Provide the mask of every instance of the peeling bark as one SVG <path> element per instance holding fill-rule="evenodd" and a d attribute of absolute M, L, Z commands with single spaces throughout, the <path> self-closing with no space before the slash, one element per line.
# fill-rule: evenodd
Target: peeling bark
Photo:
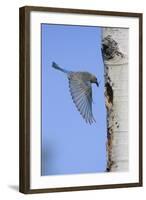
<path fill-rule="evenodd" d="M 105 78 L 105 103 L 107 110 L 107 165 L 106 172 L 115 171 L 124 171 L 128 170 L 128 159 L 129 161 L 128 154 L 128 29 L 114 28 L 103 28 L 102 54 L 103 54 Z"/>

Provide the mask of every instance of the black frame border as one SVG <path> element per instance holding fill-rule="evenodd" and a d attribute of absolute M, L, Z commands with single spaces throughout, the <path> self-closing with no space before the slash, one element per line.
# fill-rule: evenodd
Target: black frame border
<path fill-rule="evenodd" d="M 143 138 L 142 140 L 143 114 L 142 110 L 143 108 L 143 99 L 142 101 L 143 95 L 143 72 L 142 68 L 143 56 L 143 45 L 142 47 L 143 39 L 143 14 L 141 13 L 120 12 L 110 11 L 85 10 L 79 9 L 59 8 L 47 7 L 26 6 L 19 8 L 19 36 L 20 34 L 19 42 L 20 46 L 19 47 L 19 59 L 20 63 L 19 68 L 19 125 L 19 191 L 26 194 L 53 192 L 81 191 L 85 190 L 108 189 L 119 188 L 138 187 L 143 186 L 143 160 L 142 162 L 143 154 Z M 94 15 L 115 16 L 130 17 L 134 17 L 139 19 L 139 181 L 135 183 L 113 184 L 92 186 L 90 185 L 86 186 L 68 187 L 54 188 L 34 189 L 30 189 L 30 41 L 30 13 L 33 11 L 47 12 L 66 13 L 83 14 Z"/>

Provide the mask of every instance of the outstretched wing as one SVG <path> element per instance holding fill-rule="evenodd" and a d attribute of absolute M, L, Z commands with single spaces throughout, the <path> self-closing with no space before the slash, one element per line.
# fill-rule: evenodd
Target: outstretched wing
<path fill-rule="evenodd" d="M 80 79 L 77 75 L 78 74 L 73 74 L 68 77 L 69 81 L 69 85 L 70 91 L 73 101 L 75 104 L 78 110 L 87 123 L 88 123 L 92 124 L 95 120 L 92 113 L 92 90 L 91 83 L 88 81 L 84 81 Z"/>

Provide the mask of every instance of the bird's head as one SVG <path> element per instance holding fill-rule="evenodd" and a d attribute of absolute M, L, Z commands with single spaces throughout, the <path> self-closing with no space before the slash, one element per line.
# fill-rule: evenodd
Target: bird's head
<path fill-rule="evenodd" d="M 95 83 L 97 86 L 98 87 L 99 87 L 99 83 L 96 77 L 97 76 L 92 75 L 91 82 L 91 83 Z"/>

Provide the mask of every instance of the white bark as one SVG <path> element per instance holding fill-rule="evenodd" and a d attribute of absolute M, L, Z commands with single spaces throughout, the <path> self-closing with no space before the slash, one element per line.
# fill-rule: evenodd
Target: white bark
<path fill-rule="evenodd" d="M 105 98 L 107 109 L 107 133 L 108 137 L 107 146 L 107 171 L 128 171 L 128 162 L 129 158 L 128 147 L 128 29 L 114 28 L 103 28 L 103 44 L 105 38 L 110 35 L 111 41 L 112 39 L 118 43 L 118 49 L 116 53 L 110 58 L 104 57 L 105 73 L 105 85 L 108 81 L 112 89 L 113 93 L 113 103 L 110 102 L 108 95 L 106 91 L 107 88 L 105 87 Z"/>

